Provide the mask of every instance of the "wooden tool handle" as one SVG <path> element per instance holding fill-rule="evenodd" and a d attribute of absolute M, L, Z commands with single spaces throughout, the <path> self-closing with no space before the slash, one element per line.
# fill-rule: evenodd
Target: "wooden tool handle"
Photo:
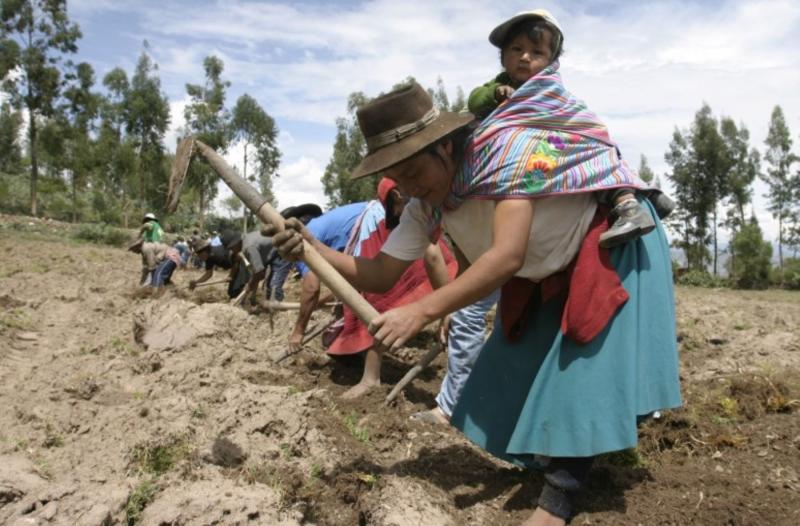
<path fill-rule="evenodd" d="M 398 382 L 385 399 L 385 403 L 388 404 L 394 400 L 400 392 L 430 364 L 436 356 L 444 350 L 443 346 L 437 343 L 422 357 L 418 363 L 410 369 L 402 379 Z"/>
<path fill-rule="evenodd" d="M 262 195 L 231 169 L 220 155 L 207 145 L 197 140 L 195 146 L 198 152 L 206 158 L 212 167 L 232 190 L 243 202 L 253 212 L 264 222 L 273 225 L 280 231 L 285 229 L 285 220 L 269 203 Z M 322 257 L 308 242 L 303 241 L 304 249 L 302 259 L 306 264 L 332 292 L 356 314 L 365 324 L 369 325 L 378 313 L 372 305 L 337 272 L 335 268 Z"/>

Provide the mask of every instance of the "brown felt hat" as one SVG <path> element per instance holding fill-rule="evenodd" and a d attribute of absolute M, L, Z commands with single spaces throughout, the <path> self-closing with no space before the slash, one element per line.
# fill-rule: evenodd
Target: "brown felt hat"
<path fill-rule="evenodd" d="M 431 97 L 416 81 L 377 98 L 365 105 L 357 111 L 359 126 L 366 140 L 368 151 L 367 155 L 351 174 L 353 179 L 377 173 L 411 157 L 433 143 L 473 121 L 475 117 L 470 113 L 457 113 L 440 111 L 434 107 Z"/>

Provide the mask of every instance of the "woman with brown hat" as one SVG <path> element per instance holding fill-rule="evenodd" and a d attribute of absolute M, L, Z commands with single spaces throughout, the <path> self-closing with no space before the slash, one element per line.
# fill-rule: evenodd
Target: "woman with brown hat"
<path fill-rule="evenodd" d="M 572 516 L 571 496 L 580 489 L 595 455 L 636 446 L 638 417 L 680 405 L 671 267 L 666 237 L 648 201 L 641 201 L 653 216 L 658 228 L 646 236 L 610 250 L 598 247 L 598 238 L 608 227 L 607 215 L 588 192 L 538 194 L 527 184 L 541 172 L 518 181 L 509 176 L 521 168 L 508 160 L 522 140 L 548 139 L 547 130 L 509 127 L 498 131 L 478 146 L 468 127 L 472 115 L 437 111 L 423 88 L 413 83 L 373 100 L 357 113 L 370 152 L 354 172 L 353 178 L 379 173 L 396 181 L 403 194 L 413 197 L 380 254 L 370 259 L 350 257 L 323 247 L 297 222 L 289 221 L 287 230 L 275 236 L 274 244 L 287 259 L 301 254 L 303 236 L 357 288 L 370 291 L 385 291 L 430 242 L 445 230 L 471 264 L 459 277 L 416 302 L 382 313 L 370 327 L 377 341 L 397 349 L 430 322 L 473 302 L 502 286 L 498 320 L 467 381 L 450 422 L 486 451 L 521 466 L 544 469 L 546 482 L 529 524 L 562 524 Z M 587 169 L 576 162 L 543 175 L 556 178 L 573 169 Z M 538 166 L 522 156 L 518 162 Z M 611 178 L 615 166 L 607 166 Z"/>

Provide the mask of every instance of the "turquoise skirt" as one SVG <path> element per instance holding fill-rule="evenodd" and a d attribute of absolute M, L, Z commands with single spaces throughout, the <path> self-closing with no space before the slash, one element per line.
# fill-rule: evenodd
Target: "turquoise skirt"
<path fill-rule="evenodd" d="M 580 345 L 562 335 L 559 327 L 564 298 L 554 299 L 542 305 L 529 316 L 526 331 L 517 342 L 511 343 L 505 338 L 499 319 L 476 362 L 451 418 L 451 423 L 476 444 L 495 456 L 521 466 L 536 467 L 534 455 L 571 457 L 588 456 L 634 447 L 637 442 L 637 418 L 657 411 L 681 405 L 671 263 L 667 239 L 659 221 L 657 229 L 647 235 L 612 250 L 611 259 L 630 297 L 600 334 L 586 345 Z"/>

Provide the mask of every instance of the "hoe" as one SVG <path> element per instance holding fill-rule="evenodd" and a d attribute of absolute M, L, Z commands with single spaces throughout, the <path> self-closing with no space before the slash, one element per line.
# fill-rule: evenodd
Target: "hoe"
<path fill-rule="evenodd" d="M 167 208 L 171 213 L 177 209 L 181 190 L 191 160 L 194 154 L 198 154 L 205 158 L 213 169 L 252 212 L 264 223 L 273 225 L 279 232 L 285 228 L 284 219 L 256 190 L 230 168 L 221 156 L 210 147 L 193 137 L 188 137 L 181 140 L 177 147 L 170 178 L 167 200 Z M 335 295 L 345 304 L 368 326 L 378 314 L 374 307 L 355 289 L 307 242 L 303 241 L 303 261 Z M 436 344 L 406 375 L 394 388 L 386 399 L 387 403 L 393 400 L 401 390 L 429 364 L 443 348 Z"/>

